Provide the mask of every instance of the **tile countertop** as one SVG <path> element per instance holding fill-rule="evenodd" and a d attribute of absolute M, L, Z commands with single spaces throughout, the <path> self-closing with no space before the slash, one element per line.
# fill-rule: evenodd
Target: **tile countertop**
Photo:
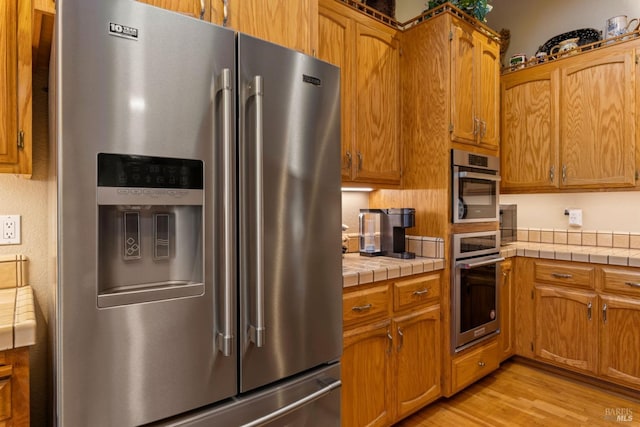
<path fill-rule="evenodd" d="M 31 287 L 25 284 L 26 279 L 25 266 L 27 259 L 24 255 L 6 255 L 0 257 L 0 350 L 13 349 L 11 348 L 33 345 L 36 341 L 36 326 L 33 291 Z"/>
<path fill-rule="evenodd" d="M 589 246 L 528 242 L 516 242 L 501 247 L 501 253 L 504 257 L 521 256 L 533 258 L 551 259 L 569 261 L 637 267 L 640 267 L 640 249 L 630 249 L 607 247 Z"/>
<path fill-rule="evenodd" d="M 395 258 L 379 256 L 380 257 L 368 257 L 360 256 L 359 253 L 347 253 L 343 258 L 343 288 L 347 287 L 361 285 L 380 281 L 438 270 L 444 269 L 444 258 L 432 258 L 416 257 L 415 259 L 405 260 Z"/>

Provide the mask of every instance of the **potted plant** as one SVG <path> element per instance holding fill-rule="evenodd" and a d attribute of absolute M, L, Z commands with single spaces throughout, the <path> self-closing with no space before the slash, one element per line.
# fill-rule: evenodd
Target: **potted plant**
<path fill-rule="evenodd" d="M 454 6 L 458 8 L 482 22 L 486 22 L 486 14 L 492 10 L 492 6 L 489 4 L 489 0 L 429 0 L 427 3 L 427 9 L 424 11 L 430 10 L 443 4 L 448 1 Z"/>

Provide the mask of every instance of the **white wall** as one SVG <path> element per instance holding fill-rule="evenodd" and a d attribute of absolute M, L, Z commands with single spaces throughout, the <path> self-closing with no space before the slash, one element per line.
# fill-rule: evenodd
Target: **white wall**
<path fill-rule="evenodd" d="M 428 2 L 428 0 L 396 0 L 396 20 L 400 22 L 405 22 L 419 15 L 426 9 L 426 5 Z"/>
<path fill-rule="evenodd" d="M 535 54 L 538 48 L 551 38 L 569 31 L 585 28 L 593 28 L 597 30 L 604 30 L 606 20 L 611 17 L 619 15 L 627 15 L 629 19 L 640 16 L 640 0 L 609 0 L 605 1 L 587 0 L 541 0 L 533 1 L 491 0 L 494 9 L 487 16 L 487 25 L 498 31 L 503 28 L 509 29 L 511 34 L 510 44 L 505 56 L 505 64 L 511 55 L 518 53 L 524 53 L 528 57 Z"/>
<path fill-rule="evenodd" d="M 358 217 L 360 209 L 365 209 L 369 207 L 369 192 L 342 192 L 342 222 L 349 227 L 347 234 L 358 233 Z"/>
<path fill-rule="evenodd" d="M 37 328 L 36 335 L 36 344 L 30 348 L 31 425 L 50 425 L 48 414 L 51 403 L 49 366 L 47 343 L 47 324 L 49 320 L 49 305 L 52 290 L 48 280 L 48 266 L 47 173 L 48 151 L 47 107 L 47 93 L 43 90 L 47 85 L 48 76 L 46 71 L 38 70 L 34 73 L 33 86 L 33 170 L 32 179 L 24 179 L 12 175 L 0 174 L 0 214 L 21 214 L 21 245 L 0 246 L 0 254 L 25 254 L 29 260 L 27 264 L 28 280 L 34 291 Z"/>

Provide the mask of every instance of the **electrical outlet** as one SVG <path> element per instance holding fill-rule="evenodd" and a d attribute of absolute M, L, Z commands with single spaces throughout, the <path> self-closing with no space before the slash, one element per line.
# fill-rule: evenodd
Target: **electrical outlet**
<path fill-rule="evenodd" d="M 21 219 L 20 215 L 0 215 L 0 245 L 19 244 L 21 243 Z"/>

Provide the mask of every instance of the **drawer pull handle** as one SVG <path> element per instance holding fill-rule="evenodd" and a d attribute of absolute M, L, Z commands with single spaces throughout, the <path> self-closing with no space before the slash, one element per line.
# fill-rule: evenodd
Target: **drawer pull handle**
<path fill-rule="evenodd" d="M 564 273 L 551 273 L 552 276 L 556 278 L 567 279 L 569 279 L 573 277 L 572 274 Z"/>
<path fill-rule="evenodd" d="M 391 355 L 392 350 L 393 346 L 393 338 L 389 329 L 387 331 L 388 346 L 387 351 L 387 355 Z"/>
<path fill-rule="evenodd" d="M 478 364 L 479 367 L 485 367 L 486 363 L 485 365 L 485 362 L 479 361 Z"/>
<path fill-rule="evenodd" d="M 372 304 L 366 304 L 364 305 L 358 306 L 354 306 L 352 309 L 352 311 L 361 312 L 366 311 L 372 308 Z"/>
<path fill-rule="evenodd" d="M 592 318 L 592 304 L 590 301 L 587 305 L 587 312 L 588 320 L 591 320 Z"/>
<path fill-rule="evenodd" d="M 417 296 L 421 296 L 427 294 L 429 291 L 429 289 L 423 289 L 421 290 L 417 290 L 413 292 L 413 295 Z"/>
<path fill-rule="evenodd" d="M 606 323 L 607 321 L 607 306 L 606 302 L 603 306 L 602 311 L 603 318 L 603 322 Z"/>
<path fill-rule="evenodd" d="M 625 284 L 631 287 L 640 288 L 640 283 L 634 282 L 625 282 Z"/>

